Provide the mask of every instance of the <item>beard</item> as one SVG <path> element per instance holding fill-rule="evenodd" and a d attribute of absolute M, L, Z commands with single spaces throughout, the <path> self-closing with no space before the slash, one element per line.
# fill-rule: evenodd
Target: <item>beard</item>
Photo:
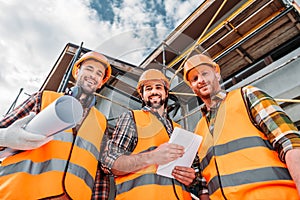
<path fill-rule="evenodd" d="M 151 102 L 151 100 L 146 101 L 145 104 L 150 107 L 154 109 L 158 109 L 165 104 L 166 100 L 167 99 L 163 99 L 161 97 L 159 101 L 155 101 Z"/>
<path fill-rule="evenodd" d="M 80 88 L 81 86 L 82 92 L 83 93 L 87 95 L 90 95 L 94 93 L 95 92 L 97 88 L 93 86 L 90 85 L 82 79 L 81 79 L 77 81 L 77 84 Z"/>

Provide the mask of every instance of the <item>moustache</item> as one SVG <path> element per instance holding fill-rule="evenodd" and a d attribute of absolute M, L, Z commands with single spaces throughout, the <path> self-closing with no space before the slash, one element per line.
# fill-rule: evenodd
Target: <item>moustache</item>
<path fill-rule="evenodd" d="M 161 95 L 159 94 L 153 94 L 149 96 L 149 98 L 152 97 L 156 96 L 161 97 Z"/>

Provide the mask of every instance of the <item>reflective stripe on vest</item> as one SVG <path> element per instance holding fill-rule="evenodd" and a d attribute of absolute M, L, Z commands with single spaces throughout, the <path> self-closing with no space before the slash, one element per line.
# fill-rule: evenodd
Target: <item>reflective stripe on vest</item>
<path fill-rule="evenodd" d="M 133 180 L 130 180 L 118 185 L 117 188 L 117 194 L 125 193 L 126 192 L 133 188 L 134 188 L 146 185 L 152 185 L 159 183 L 158 185 L 165 186 L 172 185 L 172 179 L 163 176 L 159 176 L 155 174 L 145 174 L 143 175 L 142 175 Z M 183 187 L 182 189 L 186 189 L 184 187 L 181 183 L 176 180 L 174 180 L 174 184 L 180 187 Z"/>
<path fill-rule="evenodd" d="M 0 199 L 37 199 L 55 196 L 59 195 L 65 192 L 73 199 L 90 199 L 94 183 L 98 162 L 98 158 L 100 154 L 100 145 L 103 134 L 106 127 L 106 122 L 105 117 L 94 108 L 92 108 L 79 130 L 75 139 L 71 130 L 59 133 L 55 135 L 53 140 L 41 147 L 37 149 L 22 152 L 7 158 L 2 162 L 0 173 Z M 62 94 L 44 91 L 42 99 L 42 108 L 44 108 Z"/>
<path fill-rule="evenodd" d="M 201 162 L 202 173 L 207 181 L 210 195 L 210 199 L 224 199 L 222 192 L 227 199 L 263 199 L 263 198 L 280 200 L 289 199 L 299 199 L 295 185 L 291 178 L 287 169 L 286 165 L 279 160 L 278 155 L 272 148 L 265 135 L 254 126 L 249 118 L 246 106 L 243 102 L 243 98 L 240 89 L 230 92 L 227 96 L 224 102 L 222 102 L 218 111 L 213 134 L 210 133 L 204 116 L 199 122 L 195 130 L 196 133 L 203 136 L 203 141 L 198 152 Z"/>
<path fill-rule="evenodd" d="M 27 173 L 32 175 L 36 175 L 55 170 L 56 171 L 64 172 L 67 162 L 66 160 L 58 159 L 52 159 L 50 160 L 46 160 L 42 162 L 33 162 L 30 160 L 24 160 L 1 167 L 0 176 L 4 176 L 16 173 L 17 172 L 22 172 Z M 83 179 L 92 191 L 94 179 L 90 173 L 84 168 L 78 165 L 71 163 L 69 163 L 70 166 L 68 172 L 73 174 Z M 89 149 L 93 149 L 93 154 L 95 158 L 98 158 L 99 152 L 94 150 L 97 149 L 87 141 L 84 141 L 82 138 L 78 137 L 76 144 L 79 148 L 87 149 L 85 148 L 89 146 Z M 72 143 L 73 137 L 71 134 L 61 132 L 55 135 L 53 140 L 68 142 Z"/>
<path fill-rule="evenodd" d="M 116 177 L 116 182 L 117 194 L 116 199 L 142 199 L 146 200 L 161 199 L 176 199 L 175 192 L 174 194 L 172 179 L 158 175 L 156 173 L 157 167 L 156 165 L 152 165 L 148 167 L 133 173 L 128 174 L 123 176 Z M 152 114 L 150 112 L 138 110 L 133 112 L 137 130 L 138 140 L 137 144 L 132 154 L 136 154 L 150 150 L 158 146 L 163 143 L 168 142 L 169 138 L 168 134 L 162 123 Z M 175 180 L 174 179 L 174 184 L 176 192 L 180 199 L 191 199 L 190 193 L 187 191 L 185 186 L 181 183 Z M 173 122 L 173 126 L 179 126 L 179 125 Z"/>

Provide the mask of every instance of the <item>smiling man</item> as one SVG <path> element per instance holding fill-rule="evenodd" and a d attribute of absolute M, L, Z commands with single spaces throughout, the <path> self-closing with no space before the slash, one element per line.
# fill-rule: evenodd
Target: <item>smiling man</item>
<path fill-rule="evenodd" d="M 174 127 L 179 125 L 171 121 L 168 117 L 166 110 L 168 94 L 170 86 L 169 81 L 160 71 L 153 69 L 149 69 L 142 74 L 137 85 L 137 90 L 143 102 L 143 106 L 142 110 L 135 110 L 122 114 L 119 119 L 111 140 L 107 144 L 106 149 L 101 160 L 107 169 L 115 175 L 117 194 L 116 199 L 142 199 L 146 200 L 169 199 L 191 199 L 191 196 L 186 187 L 191 184 L 195 177 L 195 170 L 192 168 L 176 166 L 172 174 L 176 180 L 165 177 L 156 174 L 157 166 L 168 163 L 180 157 L 184 154 L 184 148 L 179 145 L 168 143 L 169 137 L 172 133 Z"/>
<path fill-rule="evenodd" d="M 84 94 L 92 94 L 96 91 L 96 89 L 100 88 L 102 84 L 102 80 L 105 76 L 105 72 L 106 68 L 105 65 L 98 61 L 91 58 L 88 60 L 84 61 L 81 65 L 80 70 L 75 71 L 75 76 L 78 76 L 77 80 L 76 85 L 82 87 Z M 84 95 L 82 98 L 86 98 L 86 95 Z"/>
<path fill-rule="evenodd" d="M 157 111 L 163 111 L 164 105 L 166 101 L 167 95 L 164 89 L 164 83 L 162 82 L 153 81 L 149 81 L 144 84 L 144 92 L 145 90 L 143 97 L 142 97 L 147 106 L 151 107 L 154 111 L 159 112 Z M 152 90 L 156 90 L 155 92 L 151 92 Z M 159 113 L 163 114 L 161 112 Z"/>
<path fill-rule="evenodd" d="M 106 57 L 99 53 L 95 52 L 88 52 L 81 57 L 75 64 L 72 71 L 72 74 L 76 81 L 76 85 L 67 94 L 59 93 L 52 91 L 41 91 L 33 95 L 21 105 L 2 120 L 0 122 L 0 146 L 8 147 L 21 150 L 26 150 L 4 159 L 0 167 L 0 199 L 51 199 L 55 200 L 70 199 L 108 199 L 109 191 L 109 177 L 102 172 L 98 164 L 98 160 L 101 148 L 101 141 L 107 134 L 107 122 L 105 116 L 94 107 L 95 103 L 95 99 L 94 92 L 104 84 L 109 78 L 111 74 L 111 67 Z M 27 115 L 31 112 L 38 113 L 62 95 L 71 95 L 80 101 L 84 110 L 82 118 L 75 128 L 56 134 L 51 141 L 44 136 L 28 132 L 23 129 L 24 125 L 35 115 Z"/>
<path fill-rule="evenodd" d="M 204 179 L 202 185 L 207 185 L 209 193 L 210 200 L 229 199 L 245 199 L 300 200 L 300 136 L 299 132 L 291 120 L 271 96 L 260 89 L 252 86 L 247 86 L 228 92 L 221 89 L 220 80 L 221 78 L 219 65 L 209 57 L 203 54 L 198 54 L 188 58 L 184 65 L 184 79 L 197 96 L 201 98 L 204 104 L 201 110 L 203 116 L 196 127 L 195 132 L 203 137 L 203 141 L 198 151 L 198 153 L 201 163 L 201 168 Z M 199 191 L 199 196 L 206 195 L 207 192 Z"/>

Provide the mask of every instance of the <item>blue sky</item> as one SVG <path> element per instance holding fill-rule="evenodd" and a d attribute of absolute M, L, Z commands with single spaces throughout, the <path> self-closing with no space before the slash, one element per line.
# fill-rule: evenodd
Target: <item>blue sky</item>
<path fill-rule="evenodd" d="M 135 0 L 117 0 L 113 1 L 105 0 L 41 0 L 37 1 L 31 0 L 22 1 L 16 0 L 0 0 L 0 44 L 1 52 L 0 57 L 1 61 L 0 80 L 0 89 L 1 93 L 0 102 L 0 114 L 3 116 L 9 108 L 19 92 L 20 88 L 24 88 L 24 91 L 20 96 L 18 104 L 27 98 L 24 92 L 29 94 L 36 92 L 41 86 L 66 44 L 69 43 L 79 44 L 84 41 L 84 47 L 98 51 L 110 56 L 120 59 L 133 64 L 139 64 L 146 57 L 196 8 L 200 5 L 202 1 L 196 0 L 149 0 L 145 1 Z"/>

